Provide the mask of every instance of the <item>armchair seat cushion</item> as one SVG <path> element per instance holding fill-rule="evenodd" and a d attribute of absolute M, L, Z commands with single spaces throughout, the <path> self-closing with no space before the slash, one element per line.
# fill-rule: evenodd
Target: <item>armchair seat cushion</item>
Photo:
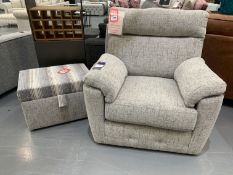
<path fill-rule="evenodd" d="M 197 116 L 197 111 L 193 108 L 187 108 L 184 103 L 175 80 L 156 77 L 132 76 L 128 76 L 125 81 L 116 99 L 113 103 L 109 104 L 105 104 L 105 119 L 110 121 L 130 124 L 134 124 L 154 127 L 182 131 L 193 131 L 196 124 Z"/>

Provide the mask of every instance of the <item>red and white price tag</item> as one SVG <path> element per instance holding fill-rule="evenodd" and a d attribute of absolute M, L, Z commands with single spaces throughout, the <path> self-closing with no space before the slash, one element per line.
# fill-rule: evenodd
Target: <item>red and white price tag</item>
<path fill-rule="evenodd" d="M 57 73 L 62 74 L 66 74 L 71 71 L 71 69 L 67 67 L 64 67 L 64 68 L 58 71 Z"/>
<path fill-rule="evenodd" d="M 109 17 L 110 21 L 111 22 L 117 22 L 118 20 L 118 9 L 111 8 L 110 11 L 110 19 Z"/>
<path fill-rule="evenodd" d="M 110 21 L 109 19 L 108 29 L 108 33 L 118 35 L 122 35 L 123 21 L 125 14 L 126 13 L 122 11 L 117 8 L 112 7 L 110 10 L 109 17 Z"/>

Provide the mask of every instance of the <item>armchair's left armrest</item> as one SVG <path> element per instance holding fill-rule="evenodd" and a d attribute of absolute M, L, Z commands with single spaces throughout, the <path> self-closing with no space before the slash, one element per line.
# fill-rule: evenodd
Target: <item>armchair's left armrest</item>
<path fill-rule="evenodd" d="M 126 67 L 124 63 L 118 58 L 110 54 L 103 54 L 97 62 L 105 62 L 105 66 L 100 69 L 96 69 L 94 65 L 88 73 L 85 78 L 84 83 L 88 86 L 98 89 L 102 92 L 105 98 L 105 102 L 110 103 L 114 101 L 118 94 L 128 74 L 127 68 Z"/>
<path fill-rule="evenodd" d="M 196 57 L 197 58 L 192 58 L 185 61 L 178 66 L 176 70 L 175 69 L 174 77 L 177 83 L 182 96 L 184 100 L 186 106 L 191 107 L 193 107 L 202 99 L 213 96 L 222 95 L 226 90 L 226 83 L 207 66 L 202 58 Z"/>

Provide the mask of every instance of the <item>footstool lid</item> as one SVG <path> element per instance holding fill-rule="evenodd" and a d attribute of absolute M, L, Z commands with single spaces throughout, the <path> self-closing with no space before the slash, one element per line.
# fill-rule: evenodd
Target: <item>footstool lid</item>
<path fill-rule="evenodd" d="M 83 90 L 83 81 L 84 77 L 88 71 L 88 70 L 84 64 L 67 64 L 69 65 L 55 66 L 44 68 L 39 68 L 20 71 L 18 84 L 17 95 L 20 101 L 22 102 L 34 100 L 44 98 L 60 95 L 72 93 L 79 92 Z"/>

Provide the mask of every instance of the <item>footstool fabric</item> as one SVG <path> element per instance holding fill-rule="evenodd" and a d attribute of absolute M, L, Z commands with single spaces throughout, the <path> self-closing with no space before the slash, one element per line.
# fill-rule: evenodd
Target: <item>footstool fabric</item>
<path fill-rule="evenodd" d="M 20 71 L 18 84 L 17 95 L 21 104 L 24 114 L 26 122 L 30 130 L 46 127 L 79 119 L 86 118 L 87 115 L 86 112 L 83 94 L 83 80 L 88 70 L 84 64 L 68 64 L 70 65 L 55 66 L 44 68 L 31 69 L 27 70 Z"/>

